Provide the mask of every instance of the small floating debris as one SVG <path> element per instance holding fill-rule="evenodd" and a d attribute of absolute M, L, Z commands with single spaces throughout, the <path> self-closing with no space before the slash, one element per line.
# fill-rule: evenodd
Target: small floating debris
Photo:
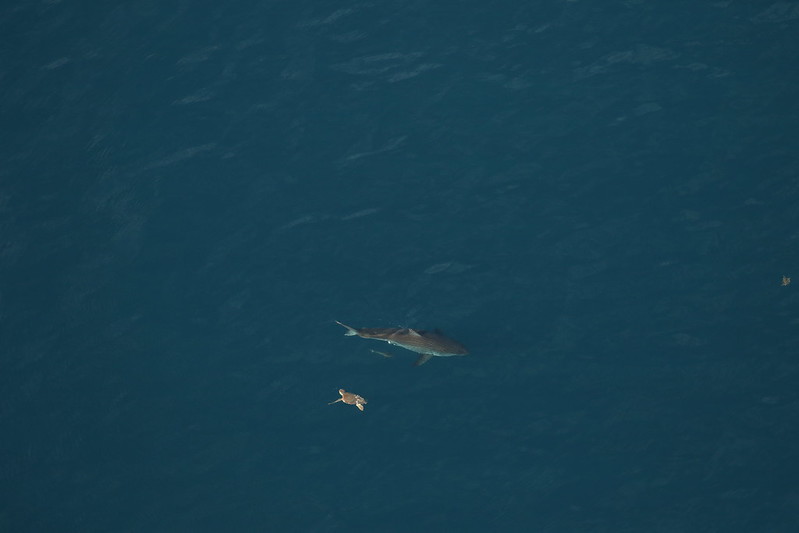
<path fill-rule="evenodd" d="M 783 274 L 781 285 L 784 286 L 788 286 L 791 282 L 791 278 L 784 275 Z"/>

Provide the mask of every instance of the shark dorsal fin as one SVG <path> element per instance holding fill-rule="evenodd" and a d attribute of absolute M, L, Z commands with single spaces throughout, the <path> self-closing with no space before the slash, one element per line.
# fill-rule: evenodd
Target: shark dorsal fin
<path fill-rule="evenodd" d="M 420 333 L 413 329 L 410 329 L 409 327 L 408 331 L 409 335 L 417 337 L 420 337 L 421 335 Z"/>

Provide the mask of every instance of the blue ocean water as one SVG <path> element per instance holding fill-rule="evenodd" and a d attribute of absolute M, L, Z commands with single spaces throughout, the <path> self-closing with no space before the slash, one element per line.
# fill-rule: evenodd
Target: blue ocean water
<path fill-rule="evenodd" d="M 795 532 L 799 526 L 799 358 L 799 228 L 799 73 L 799 1 L 557 1 L 515 3 L 146 1 L 123 6 L 15 0 L 0 8 L 0 497 L 0 532 L 334 531 Z M 336 320 L 360 327 L 439 328 L 471 349 L 468 357 L 436 358 L 417 369 L 412 352 L 344 335 Z M 364 412 L 334 401 L 343 387 L 369 400 Z"/>

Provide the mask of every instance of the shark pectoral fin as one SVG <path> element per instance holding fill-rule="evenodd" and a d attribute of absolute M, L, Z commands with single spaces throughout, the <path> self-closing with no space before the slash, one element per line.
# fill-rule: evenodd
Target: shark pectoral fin
<path fill-rule="evenodd" d="M 415 361 L 414 366 L 420 366 L 427 362 L 432 356 L 433 355 L 427 354 L 421 354 L 418 359 Z"/>

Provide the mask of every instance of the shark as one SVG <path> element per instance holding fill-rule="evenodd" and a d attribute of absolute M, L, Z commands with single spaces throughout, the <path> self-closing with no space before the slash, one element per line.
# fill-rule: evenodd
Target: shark
<path fill-rule="evenodd" d="M 430 331 L 418 330 L 407 328 L 355 328 L 337 321 L 335 322 L 347 329 L 345 336 L 358 336 L 362 338 L 380 340 L 388 343 L 420 354 L 413 366 L 421 366 L 433 357 L 463 356 L 470 352 L 460 343 L 447 337 L 437 330 Z"/>

